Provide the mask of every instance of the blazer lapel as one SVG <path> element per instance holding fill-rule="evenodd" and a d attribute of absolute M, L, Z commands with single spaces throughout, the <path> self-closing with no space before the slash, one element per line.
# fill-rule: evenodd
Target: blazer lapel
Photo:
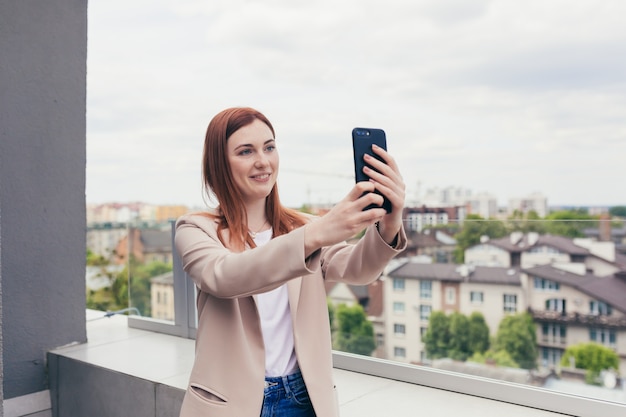
<path fill-rule="evenodd" d="M 289 300 L 290 309 L 292 320 L 295 326 L 297 314 L 296 315 L 299 302 L 300 295 L 302 283 L 302 277 L 297 278 L 288 281 L 287 284 Z"/>

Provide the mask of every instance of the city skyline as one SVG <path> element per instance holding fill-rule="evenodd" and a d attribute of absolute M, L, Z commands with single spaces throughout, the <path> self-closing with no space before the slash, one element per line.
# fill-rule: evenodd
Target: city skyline
<path fill-rule="evenodd" d="M 114 0 L 89 4 L 87 111 L 87 201 L 96 203 L 115 200 L 203 206 L 200 170 L 203 135 L 210 118 L 223 108 L 242 105 L 255 107 L 265 113 L 275 126 L 281 161 L 279 184 L 283 204 L 290 206 L 336 202 L 348 192 L 354 182 L 350 130 L 356 126 L 386 129 L 389 149 L 398 162 L 407 186 L 407 202 L 422 189 L 452 185 L 496 195 L 500 206 L 512 198 L 540 192 L 548 197 L 550 205 L 607 206 L 626 204 L 626 196 L 617 179 L 626 177 L 626 29 L 621 21 L 626 5 L 620 1 L 538 2 L 391 1 L 380 5 L 353 1 L 343 2 L 232 1 L 128 2 Z"/>

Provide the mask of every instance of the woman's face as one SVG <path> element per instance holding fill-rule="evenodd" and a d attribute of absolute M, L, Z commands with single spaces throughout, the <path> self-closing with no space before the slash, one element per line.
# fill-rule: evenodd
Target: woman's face
<path fill-rule="evenodd" d="M 256 118 L 252 123 L 241 128 L 233 133 L 227 141 L 227 147 L 228 157 L 234 182 L 241 192 L 244 199 L 245 204 L 250 204 L 266 198 L 276 182 L 278 172 L 279 160 L 278 153 L 276 149 L 274 136 L 268 126 Z"/>

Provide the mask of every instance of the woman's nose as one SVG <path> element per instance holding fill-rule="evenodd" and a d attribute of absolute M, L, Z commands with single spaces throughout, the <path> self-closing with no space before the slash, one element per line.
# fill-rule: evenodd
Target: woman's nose
<path fill-rule="evenodd" d="M 260 167 L 266 166 L 268 164 L 268 160 L 267 156 L 263 153 L 259 153 L 256 159 L 255 160 L 255 166 Z"/>

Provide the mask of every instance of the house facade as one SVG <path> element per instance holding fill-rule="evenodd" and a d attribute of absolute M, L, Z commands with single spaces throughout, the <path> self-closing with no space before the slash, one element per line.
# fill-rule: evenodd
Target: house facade
<path fill-rule="evenodd" d="M 389 272 L 384 281 L 386 332 L 385 346 L 387 358 L 409 363 L 424 363 L 428 361 L 423 341 L 423 337 L 428 328 L 430 314 L 434 311 L 442 311 L 447 314 L 457 311 L 467 316 L 476 311 L 483 314 L 492 335 L 496 333 L 499 322 L 505 315 L 525 311 L 525 294 L 521 286 L 520 274 L 519 270 L 499 267 L 469 267 L 465 265 L 439 264 L 428 264 L 409 261 Z"/>
<path fill-rule="evenodd" d="M 387 358 L 409 363 L 425 363 L 428 359 L 422 339 L 428 327 L 428 321 L 432 311 L 457 312 L 468 315 L 476 311 L 483 314 L 493 337 L 496 333 L 500 322 L 507 314 L 530 312 L 537 326 L 538 365 L 547 369 L 558 368 L 565 349 L 571 345 L 584 342 L 597 342 L 614 350 L 620 358 L 620 375 L 626 375 L 626 275 L 623 256 L 589 240 L 575 240 L 553 236 L 514 235 L 505 239 L 484 242 L 466 250 L 466 265 L 426 264 L 409 260 L 388 272 L 384 280 L 385 354 Z"/>

